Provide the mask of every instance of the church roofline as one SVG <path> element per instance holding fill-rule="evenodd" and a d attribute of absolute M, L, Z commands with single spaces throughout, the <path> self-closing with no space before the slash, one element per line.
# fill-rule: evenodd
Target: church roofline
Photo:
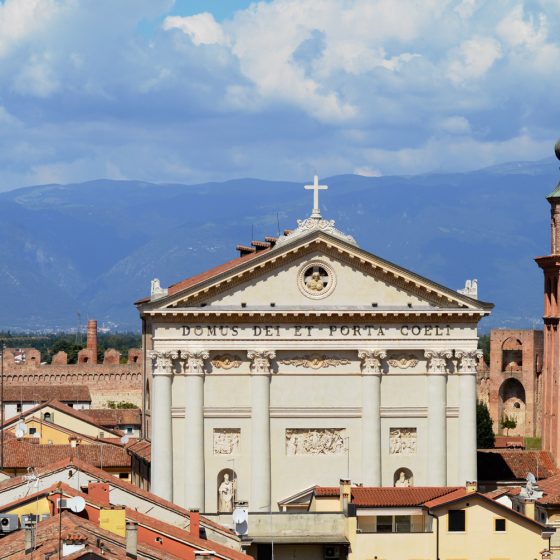
<path fill-rule="evenodd" d="M 408 282 L 436 293 L 450 301 L 458 301 L 463 303 L 471 309 L 474 307 L 480 310 L 489 311 L 495 307 L 493 303 L 476 300 L 393 263 L 356 246 L 341 238 L 335 237 L 320 229 L 316 229 L 307 235 L 299 237 L 292 242 L 277 248 L 267 249 L 240 257 L 174 284 L 169 287 L 166 294 L 154 300 L 148 298 L 135 302 L 141 313 L 150 311 L 154 307 L 160 309 L 181 292 L 194 288 L 205 291 L 209 289 L 208 285 L 220 280 L 233 273 L 245 273 L 247 269 L 258 266 L 262 268 L 266 264 L 261 262 L 269 260 L 273 262 L 289 252 L 298 251 L 312 243 L 324 241 L 329 246 L 338 246 L 357 259 L 363 256 L 364 260 L 375 260 L 374 268 L 379 268 L 398 277 L 407 277 Z"/>

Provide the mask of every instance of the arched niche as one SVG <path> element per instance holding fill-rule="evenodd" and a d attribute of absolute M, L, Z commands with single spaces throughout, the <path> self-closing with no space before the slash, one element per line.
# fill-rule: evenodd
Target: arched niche
<path fill-rule="evenodd" d="M 525 435 L 526 396 L 525 390 L 522 383 L 518 380 L 514 378 L 509 378 L 504 381 L 500 387 L 499 392 L 499 414 L 500 421 L 507 416 L 507 417 L 516 421 L 516 427 L 511 429 L 507 430 L 507 435 Z"/>
<path fill-rule="evenodd" d="M 220 471 L 217 476 L 216 492 L 217 502 L 217 509 L 218 513 L 230 513 L 234 511 L 237 489 L 237 476 L 235 471 L 229 467 Z"/>
<path fill-rule="evenodd" d="M 396 470 L 393 477 L 393 485 L 396 487 L 409 487 L 413 486 L 413 474 L 411 470 L 405 467 L 401 467 Z"/>
<path fill-rule="evenodd" d="M 521 372 L 523 367 L 523 346 L 521 341 L 514 337 L 508 337 L 502 344 L 502 371 L 507 372 Z"/>

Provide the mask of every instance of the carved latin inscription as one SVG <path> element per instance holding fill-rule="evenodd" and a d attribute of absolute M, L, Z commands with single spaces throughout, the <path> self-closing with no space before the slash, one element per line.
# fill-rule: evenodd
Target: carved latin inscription
<path fill-rule="evenodd" d="M 321 428 L 311 429 L 286 429 L 286 455 L 343 455 L 345 452 L 344 437 L 344 429 Z"/>
<path fill-rule="evenodd" d="M 417 432 L 416 428 L 390 428 L 390 454 L 403 455 L 412 455 L 416 454 L 416 450 Z"/>
<path fill-rule="evenodd" d="M 229 455 L 238 453 L 240 442 L 240 429 L 238 428 L 231 429 L 227 428 L 215 428 L 213 432 L 213 455 Z"/>

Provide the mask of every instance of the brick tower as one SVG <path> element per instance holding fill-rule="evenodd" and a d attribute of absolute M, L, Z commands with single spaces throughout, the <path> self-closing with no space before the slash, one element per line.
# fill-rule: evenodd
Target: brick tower
<path fill-rule="evenodd" d="M 89 319 L 87 325 L 87 349 L 91 351 L 91 363 L 96 364 L 97 362 L 97 321 Z"/>
<path fill-rule="evenodd" d="M 557 465 L 560 464 L 560 412 L 559 408 L 560 340 L 559 336 L 560 308 L 558 301 L 560 270 L 560 182 L 556 188 L 547 198 L 551 207 L 551 255 L 535 258 L 538 265 L 544 272 L 544 335 L 543 370 L 542 438 L 543 448 L 551 453 Z M 555 156 L 560 160 L 560 140 L 555 145 Z"/>

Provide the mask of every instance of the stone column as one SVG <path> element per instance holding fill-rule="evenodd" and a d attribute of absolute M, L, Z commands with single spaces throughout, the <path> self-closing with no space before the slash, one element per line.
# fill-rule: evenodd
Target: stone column
<path fill-rule="evenodd" d="M 428 463 L 427 468 L 428 478 L 426 486 L 447 486 L 447 419 L 446 415 L 447 409 L 447 372 L 446 368 L 447 362 L 453 355 L 450 350 L 425 350 L 425 356 L 428 362 L 428 445 L 426 452 Z"/>
<path fill-rule="evenodd" d="M 152 351 L 148 354 L 152 361 L 152 374 L 153 378 L 152 395 L 151 454 L 152 458 L 151 467 L 151 492 L 169 501 L 173 501 L 173 453 L 172 420 L 172 358 L 170 353 Z"/>
<path fill-rule="evenodd" d="M 250 511 L 259 512 L 271 511 L 271 458 L 270 435 L 270 381 L 271 367 L 270 360 L 275 358 L 275 351 L 253 351 L 249 350 L 248 357 L 252 362 L 251 367 L 252 378 L 251 383 L 251 490 L 249 504 Z"/>
<path fill-rule="evenodd" d="M 387 356 L 385 350 L 359 350 L 358 355 L 362 362 L 362 472 L 361 479 L 366 486 L 381 486 L 382 482 L 381 472 L 381 436 L 380 403 L 381 363 Z"/>
<path fill-rule="evenodd" d="M 192 352 L 188 351 L 181 354 L 181 358 L 185 359 L 185 411 L 184 444 L 185 458 L 184 462 L 185 498 L 185 508 L 205 511 L 204 424 L 204 362 L 209 356 L 208 352 L 202 351 Z"/>
<path fill-rule="evenodd" d="M 464 485 L 467 481 L 477 481 L 476 411 L 477 394 L 476 387 L 476 368 L 478 360 L 482 354 L 481 350 L 473 351 L 456 351 L 455 356 L 459 359 L 458 372 L 460 376 L 459 383 L 459 447 L 459 476 L 458 485 Z"/>

